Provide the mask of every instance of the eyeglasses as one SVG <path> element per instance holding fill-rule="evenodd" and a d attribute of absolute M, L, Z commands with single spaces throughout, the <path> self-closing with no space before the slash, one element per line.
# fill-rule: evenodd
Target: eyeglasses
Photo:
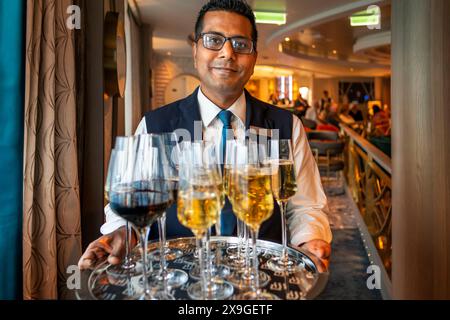
<path fill-rule="evenodd" d="M 247 38 L 241 37 L 226 37 L 222 35 L 213 33 L 202 33 L 196 41 L 197 42 L 201 36 L 204 48 L 211 50 L 218 51 L 222 49 L 226 41 L 230 40 L 231 42 L 234 53 L 243 54 L 252 54 L 254 50 L 254 44 L 253 40 Z"/>

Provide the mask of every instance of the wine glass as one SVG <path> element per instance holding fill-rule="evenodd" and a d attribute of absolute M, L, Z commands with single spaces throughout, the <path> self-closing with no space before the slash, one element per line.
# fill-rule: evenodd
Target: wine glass
<path fill-rule="evenodd" d="M 288 202 L 291 197 L 295 195 L 297 188 L 295 171 L 291 141 L 292 140 L 273 140 L 269 141 L 269 150 L 268 159 L 273 171 L 272 180 L 272 188 L 274 196 L 280 208 L 282 227 L 282 236 L 283 248 L 281 256 L 271 258 L 267 263 L 268 267 L 272 270 L 278 272 L 290 272 L 288 273 L 299 271 L 301 268 L 295 260 L 289 257 L 288 253 L 287 238 L 287 230 L 286 211 Z"/>
<path fill-rule="evenodd" d="M 129 240 L 132 230 L 130 224 L 126 220 L 125 254 L 123 262 L 117 265 L 111 265 L 107 267 L 106 271 L 109 276 L 118 277 L 131 277 L 137 274 L 136 264 L 132 257 L 131 253 L 132 249 L 130 246 L 131 244 Z M 118 148 L 120 149 L 112 149 L 111 151 L 108 172 L 112 169 L 111 164 L 116 162 L 123 162 L 126 153 L 123 147 Z M 126 137 L 117 137 L 117 141 L 122 141 L 118 144 L 122 145 L 126 145 L 129 139 Z M 105 186 L 105 197 L 108 202 L 109 200 L 108 191 L 109 185 L 108 180 Z"/>
<path fill-rule="evenodd" d="M 158 273 L 154 278 L 151 284 L 164 290 L 167 297 L 170 297 L 167 292 L 167 285 L 173 288 L 181 286 L 188 281 L 188 274 L 184 271 L 177 269 L 167 269 L 166 259 L 168 255 L 172 260 L 183 255 L 182 251 L 178 249 L 173 249 L 168 247 L 166 239 L 166 214 L 164 213 L 158 220 L 159 239 L 160 247 L 158 251 L 153 253 L 153 257 L 159 256 L 160 268 Z M 174 133 L 163 133 L 159 134 L 155 134 L 161 142 L 161 149 L 160 151 L 164 153 L 164 160 L 168 161 L 164 165 L 167 173 L 166 177 L 169 189 L 173 195 L 173 203 L 175 203 L 177 198 L 179 174 L 178 169 L 178 158 L 180 152 L 177 137 Z"/>
<path fill-rule="evenodd" d="M 258 266 L 258 253 L 256 245 L 259 229 L 262 223 L 268 219 L 273 213 L 274 201 L 271 189 L 271 167 L 263 164 L 261 161 L 258 146 L 255 142 L 250 141 L 244 146 L 240 146 L 235 156 L 242 159 L 236 161 L 237 165 L 236 173 L 233 175 L 234 185 L 233 193 L 234 195 L 234 203 L 236 207 L 235 213 L 246 225 L 249 229 L 251 234 L 252 242 L 253 272 L 253 282 L 251 290 L 240 294 L 235 298 L 245 300 L 276 300 L 278 297 L 267 292 L 262 292 L 260 284 L 260 274 Z"/>
<path fill-rule="evenodd" d="M 126 220 L 132 223 L 139 232 L 142 247 L 143 261 L 142 276 L 143 292 L 140 298 L 144 300 L 150 299 L 154 299 L 155 297 L 148 284 L 147 250 L 148 240 L 148 236 L 151 224 L 157 220 L 164 212 L 173 200 L 173 196 L 168 187 L 167 180 L 167 171 L 163 164 L 165 161 L 160 139 L 153 135 L 139 135 L 141 136 L 132 137 L 122 161 L 117 161 L 117 157 L 112 159 L 111 168 L 108 173 L 107 184 L 106 188 L 111 209 L 120 216 Z"/>
<path fill-rule="evenodd" d="M 195 143 L 188 144 L 184 144 L 182 152 L 182 161 L 180 161 L 180 179 L 178 199 L 177 214 L 180 223 L 190 229 L 195 236 L 196 240 L 200 274 L 200 282 L 194 283 L 188 287 L 188 294 L 193 300 L 214 299 L 225 299 L 232 295 L 233 291 L 233 287 L 229 283 L 222 281 L 211 281 L 210 262 L 209 264 L 210 249 L 209 242 L 207 237 L 208 229 L 214 225 L 219 217 L 220 205 L 220 196 L 213 170 L 209 167 L 209 163 L 203 158 L 208 155 L 203 143 Z"/>

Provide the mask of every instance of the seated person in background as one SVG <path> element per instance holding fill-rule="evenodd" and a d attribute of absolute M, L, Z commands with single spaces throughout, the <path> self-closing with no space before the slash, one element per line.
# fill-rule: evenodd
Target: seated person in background
<path fill-rule="evenodd" d="M 386 113 L 377 105 L 373 105 L 373 111 L 374 115 L 372 119 L 373 124 L 375 131 L 374 135 L 377 136 L 387 136 L 390 130 L 390 120 Z"/>
<path fill-rule="evenodd" d="M 270 95 L 269 100 L 268 102 L 273 105 L 277 105 L 279 102 L 278 97 L 273 93 L 271 94 Z"/>
<path fill-rule="evenodd" d="M 320 101 L 320 112 L 321 112 L 328 109 L 332 102 L 332 98 L 329 96 L 329 92 L 326 90 L 324 90 L 323 93 L 324 95 Z"/>
<path fill-rule="evenodd" d="M 294 112 L 297 116 L 302 117 L 304 117 L 308 108 L 309 108 L 308 102 L 300 95 L 302 94 L 298 94 L 297 98 L 294 102 L 294 108 L 295 108 Z"/>
<path fill-rule="evenodd" d="M 307 109 L 305 116 L 306 119 L 311 120 L 317 122 L 318 117 L 317 116 L 318 103 L 316 102 L 313 106 Z"/>
<path fill-rule="evenodd" d="M 338 128 L 340 127 L 340 123 L 337 111 L 338 110 L 338 106 L 336 103 L 332 103 L 329 109 L 329 111 L 325 119 L 327 123 L 332 125 Z"/>
<path fill-rule="evenodd" d="M 350 105 L 350 109 L 348 113 L 348 115 L 354 119 L 356 121 L 362 121 L 364 120 L 362 111 L 358 108 L 358 104 L 354 102 L 353 101 Z"/>
<path fill-rule="evenodd" d="M 288 107 L 291 105 L 291 102 L 289 98 L 285 96 L 279 100 L 279 106 Z"/>

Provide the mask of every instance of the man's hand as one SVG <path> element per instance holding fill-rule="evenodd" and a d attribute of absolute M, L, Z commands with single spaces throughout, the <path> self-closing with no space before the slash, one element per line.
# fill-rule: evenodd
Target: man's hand
<path fill-rule="evenodd" d="M 305 249 L 313 254 L 318 258 L 320 259 L 320 262 L 322 262 L 324 266 L 318 266 L 318 268 L 320 272 L 324 272 L 328 269 L 330 256 L 331 254 L 331 245 L 325 241 L 316 239 L 318 240 L 312 240 L 301 245 L 300 248 L 301 248 Z"/>
<path fill-rule="evenodd" d="M 93 268 L 95 265 L 104 260 L 107 259 L 110 264 L 119 264 L 121 261 L 125 253 L 125 247 L 126 229 L 127 228 L 123 227 L 107 235 L 105 235 L 96 240 L 89 245 L 85 252 L 81 257 L 78 263 L 78 267 L 82 270 Z M 136 243 L 135 239 L 132 235 L 130 238 L 132 248 Z"/>

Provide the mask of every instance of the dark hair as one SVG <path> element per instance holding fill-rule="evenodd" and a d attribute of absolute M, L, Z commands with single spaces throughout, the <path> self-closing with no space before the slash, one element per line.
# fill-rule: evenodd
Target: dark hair
<path fill-rule="evenodd" d="M 379 105 L 373 105 L 373 113 L 375 114 L 381 111 L 381 109 Z"/>
<path fill-rule="evenodd" d="M 203 22 L 205 14 L 210 11 L 224 11 L 236 13 L 241 15 L 247 18 L 250 22 L 252 26 L 252 39 L 254 43 L 254 48 L 256 52 L 258 34 L 256 26 L 255 16 L 251 8 L 245 0 L 211 0 L 202 7 L 198 15 L 197 20 L 195 26 L 195 40 L 197 41 L 200 37 L 203 27 Z"/>

